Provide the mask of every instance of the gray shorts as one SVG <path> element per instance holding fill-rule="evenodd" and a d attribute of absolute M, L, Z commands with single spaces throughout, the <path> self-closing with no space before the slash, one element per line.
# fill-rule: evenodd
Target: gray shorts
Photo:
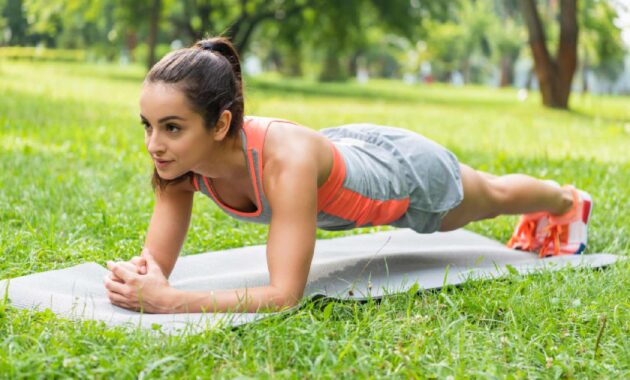
<path fill-rule="evenodd" d="M 439 230 L 443 216 L 463 200 L 463 191 L 459 164 L 454 154 L 438 144 L 416 133 L 404 129 L 368 124 L 352 124 L 320 130 L 335 145 L 342 155 L 347 168 L 346 180 L 344 185 L 372 199 L 390 200 L 409 197 L 409 207 L 402 217 L 388 224 L 397 227 L 410 228 L 421 233 L 430 233 Z"/>

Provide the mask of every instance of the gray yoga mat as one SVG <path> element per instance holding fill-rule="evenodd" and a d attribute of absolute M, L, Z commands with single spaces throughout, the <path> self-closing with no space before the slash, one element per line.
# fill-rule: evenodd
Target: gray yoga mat
<path fill-rule="evenodd" d="M 417 282 L 420 289 L 431 289 L 472 280 L 497 278 L 508 273 L 507 264 L 522 274 L 546 270 L 556 270 L 568 267 L 600 267 L 609 265 L 625 257 L 611 254 L 595 254 L 562 256 L 540 259 L 535 254 L 507 249 L 503 244 L 465 230 L 424 235 L 405 229 L 317 241 L 314 257 L 304 297 L 321 295 L 334 298 L 362 300 L 406 291 Z M 88 319 L 104 321 L 107 325 L 128 325 L 149 328 L 160 325 L 162 331 L 171 332 L 186 330 L 193 332 L 219 325 L 240 325 L 271 315 L 262 313 L 204 314 L 143 314 L 126 310 L 112 305 L 107 298 L 103 286 L 103 278 L 109 270 L 96 263 L 86 263 L 77 266 L 0 281 L 0 292 L 7 292 L 13 307 L 42 310 L 48 308 L 62 317 L 73 319 Z M 259 245 L 180 257 L 170 277 L 170 284 L 178 289 L 203 290 L 251 287 L 269 284 L 264 245 Z"/>

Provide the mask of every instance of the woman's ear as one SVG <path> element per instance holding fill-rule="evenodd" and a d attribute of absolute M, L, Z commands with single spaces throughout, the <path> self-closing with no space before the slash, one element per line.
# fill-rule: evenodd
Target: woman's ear
<path fill-rule="evenodd" d="M 214 129 L 214 141 L 220 141 L 224 140 L 228 133 L 230 128 L 232 116 L 231 112 L 228 110 L 224 110 L 221 114 L 218 119 Z"/>

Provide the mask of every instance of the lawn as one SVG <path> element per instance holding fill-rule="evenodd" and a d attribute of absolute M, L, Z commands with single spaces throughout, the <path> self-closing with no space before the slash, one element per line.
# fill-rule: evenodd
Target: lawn
<path fill-rule="evenodd" d="M 0 301 L 0 378 L 43 377 L 128 378 L 261 377 L 276 378 L 386 377 L 613 378 L 630 378 L 630 262 L 624 262 L 599 271 L 571 270 L 485 282 L 474 282 L 437 291 L 387 297 L 381 303 L 308 302 L 298 311 L 234 329 L 221 328 L 194 335 L 168 336 L 158 331 L 110 328 L 95 322 L 75 322 L 59 319 L 49 312 L 28 312 L 12 308 L 9 301 Z M 0 279 L 71 266 L 88 261 L 125 260 L 140 252 L 154 199 L 150 186 L 151 163 L 144 150 L 138 103 L 143 74 L 142 69 L 100 65 L 0 62 Z M 355 84 L 325 84 L 267 76 L 246 81 L 246 113 L 286 118 L 315 129 L 353 122 L 366 122 L 403 127 L 422 133 L 453 150 L 462 162 L 496 174 L 522 172 L 588 189 L 595 201 L 587 252 L 609 252 L 630 256 L 630 98 L 573 95 L 571 112 L 542 109 L 537 93 L 520 103 L 515 91 L 475 87 L 455 88 L 443 85 L 407 86 L 400 82 L 372 81 L 366 87 Z M 208 200 L 198 195 L 183 255 L 265 242 L 266 227 L 231 220 Z M 503 217 L 469 226 L 474 231 L 505 242 L 509 237 L 517 217 Z M 319 238 L 343 235 L 319 231 Z"/>

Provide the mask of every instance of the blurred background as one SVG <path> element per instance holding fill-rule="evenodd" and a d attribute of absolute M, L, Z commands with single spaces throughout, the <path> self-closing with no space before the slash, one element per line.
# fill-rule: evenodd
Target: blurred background
<path fill-rule="evenodd" d="M 31 0 L 0 0 L 0 59 L 46 61 L 74 61 L 123 65 L 140 65 L 147 69 L 169 51 L 190 45 L 203 37 L 221 35 L 230 37 L 242 56 L 244 72 L 249 76 L 270 75 L 307 78 L 318 81 L 354 81 L 364 84 L 375 78 L 396 78 L 411 86 L 428 86 L 437 81 L 455 86 L 476 85 L 519 88 L 519 97 L 526 98 L 529 91 L 540 91 L 543 104 L 556 108 L 567 108 L 570 92 L 598 94 L 630 94 L 630 0 L 349 0 L 337 1 L 315 0 Z"/>

